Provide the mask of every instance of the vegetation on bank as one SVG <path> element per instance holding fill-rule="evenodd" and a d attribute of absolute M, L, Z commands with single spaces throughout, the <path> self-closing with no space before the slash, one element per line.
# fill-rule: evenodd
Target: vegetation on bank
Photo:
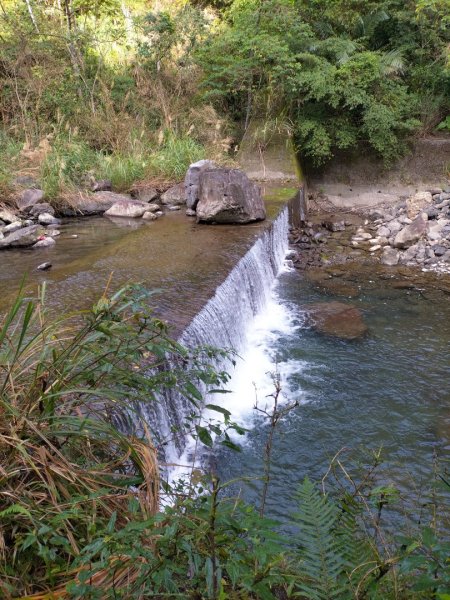
<path fill-rule="evenodd" d="M 20 296 L 0 324 L 0 596 L 7 599 L 98 598 L 288 599 L 446 599 L 450 596 L 448 476 L 438 465 L 431 489 L 418 499 L 404 498 L 389 482 L 378 452 L 364 458 L 359 466 L 344 464 L 344 452 L 337 454 L 319 485 L 306 480 L 290 490 L 298 509 L 281 526 L 265 516 L 265 500 L 270 491 L 271 447 L 276 441 L 276 424 L 291 408 L 279 404 L 276 378 L 273 407 L 266 412 L 268 434 L 260 506 L 250 506 L 234 494 L 236 482 L 222 483 L 214 473 L 202 473 L 198 467 L 189 469 L 185 480 L 169 485 L 160 472 L 160 451 L 180 433 L 193 435 L 199 446 L 221 444 L 237 449 L 229 433 L 243 433 L 223 407 L 207 405 L 219 418 L 202 417 L 203 401 L 198 383 L 212 389 L 227 382 L 228 376 L 214 369 L 216 356 L 226 358 L 226 353 L 208 348 L 188 350 L 169 338 L 167 327 L 148 311 L 148 295 L 137 287 L 102 297 L 92 309 L 54 321 L 47 317 L 42 294 L 35 300 Z M 176 388 L 193 409 L 184 422 L 163 435 L 152 417 L 165 391 Z"/>
<path fill-rule="evenodd" d="M 127 190 L 135 180 L 157 178 L 180 179 L 189 162 L 203 156 L 222 157 L 241 138 L 252 117 L 259 121 L 258 144 L 265 144 L 275 131 L 291 134 L 305 159 L 316 165 L 324 165 L 337 151 L 367 148 L 390 164 L 403 154 L 410 137 L 448 129 L 450 77 L 449 72 L 449 23 L 448 0 L 265 0 L 161 0 L 150 5 L 142 0 L 38 2 L 34 0 L 1 0 L 0 17 L 0 193 L 5 197 L 17 173 L 36 177 L 50 198 L 78 186 L 88 186 L 90 178 L 111 178 L 117 190 Z"/>

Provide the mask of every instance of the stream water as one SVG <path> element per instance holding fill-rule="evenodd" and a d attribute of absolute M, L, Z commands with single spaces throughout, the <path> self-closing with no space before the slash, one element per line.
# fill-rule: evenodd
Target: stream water
<path fill-rule="evenodd" d="M 387 468 L 379 483 L 392 483 L 399 489 L 404 500 L 417 498 L 432 480 L 436 457 L 442 460 L 450 458 L 450 302 L 443 292 L 420 289 L 396 289 L 370 270 L 358 273 L 359 297 L 347 301 L 361 309 L 369 329 L 369 334 L 360 340 L 349 342 L 322 335 L 304 325 L 303 307 L 309 303 L 336 300 L 347 302 L 342 297 L 322 294 L 307 279 L 291 269 L 284 269 L 273 287 L 270 300 L 249 329 L 248 341 L 229 387 L 233 393 L 223 401 L 248 429 L 240 454 L 222 449 L 217 459 L 217 470 L 224 480 L 249 476 L 256 478 L 262 475 L 264 448 L 269 430 L 267 420 L 254 410 L 256 398 L 261 408 L 272 406 L 274 387 L 271 373 L 278 372 L 282 383 L 281 401 L 286 405 L 295 401 L 299 404 L 278 425 L 272 456 L 272 476 L 268 505 L 271 514 L 282 519 L 293 509 L 295 486 L 307 476 L 315 480 L 322 478 L 334 455 L 342 449 L 346 449 L 341 458 L 349 466 L 357 458 L 368 464 L 368 450 L 381 450 Z M 241 485 L 244 496 L 255 501 L 261 491 L 261 481 L 254 479 Z"/>

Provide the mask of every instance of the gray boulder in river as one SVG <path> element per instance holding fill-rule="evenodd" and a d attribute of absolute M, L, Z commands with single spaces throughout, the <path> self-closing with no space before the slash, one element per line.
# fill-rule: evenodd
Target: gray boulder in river
<path fill-rule="evenodd" d="M 184 184 L 185 190 L 187 208 L 190 209 L 195 210 L 196 207 L 199 200 L 199 193 L 200 177 L 203 172 L 207 170 L 217 168 L 214 162 L 210 160 L 201 160 L 191 164 L 187 171 Z"/>
<path fill-rule="evenodd" d="M 197 212 L 197 222 L 215 223 L 242 224 L 266 219 L 266 212 L 260 188 L 249 179 L 244 172 L 234 169 L 218 168 L 202 172 L 199 181 Z"/>

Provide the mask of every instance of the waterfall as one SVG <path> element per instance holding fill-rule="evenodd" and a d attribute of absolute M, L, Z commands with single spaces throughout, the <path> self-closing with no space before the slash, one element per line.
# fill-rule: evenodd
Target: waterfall
<path fill-rule="evenodd" d="M 178 341 L 186 347 L 207 346 L 234 350 L 238 353 L 244 349 L 249 328 L 255 316 L 264 309 L 269 300 L 272 287 L 281 268 L 288 249 L 289 210 L 287 206 L 256 241 L 250 249 L 239 261 L 211 298 L 183 332 Z M 174 438 L 174 444 L 165 449 L 166 459 L 176 462 L 177 458 L 182 455 L 188 442 L 184 433 L 184 423 L 186 418 L 192 411 L 192 403 L 174 391 L 168 390 L 157 405 L 141 405 L 138 410 L 148 423 L 156 423 L 160 439 Z M 228 364 L 216 364 L 217 369 L 227 370 Z"/>

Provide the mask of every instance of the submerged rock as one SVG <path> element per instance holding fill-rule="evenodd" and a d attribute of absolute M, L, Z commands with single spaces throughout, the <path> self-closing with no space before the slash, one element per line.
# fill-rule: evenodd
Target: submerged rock
<path fill-rule="evenodd" d="M 394 266 L 398 264 L 399 260 L 399 252 L 393 248 L 389 247 L 385 247 L 383 251 L 383 253 L 381 257 L 381 262 L 383 265 L 390 266 Z"/>
<path fill-rule="evenodd" d="M 216 169 L 202 172 L 200 179 L 199 194 L 199 201 L 197 205 L 197 221 L 211 223 L 230 223 L 243 224 L 255 221 L 264 220 L 266 216 L 265 208 L 260 189 L 257 185 L 250 181 L 244 172 L 236 169 Z"/>
<path fill-rule="evenodd" d="M 317 303 L 302 307 L 306 314 L 306 323 L 320 333 L 347 340 L 352 340 L 360 338 L 366 334 L 368 329 L 364 321 L 360 310 L 353 305 L 334 301 L 329 302 Z"/>

